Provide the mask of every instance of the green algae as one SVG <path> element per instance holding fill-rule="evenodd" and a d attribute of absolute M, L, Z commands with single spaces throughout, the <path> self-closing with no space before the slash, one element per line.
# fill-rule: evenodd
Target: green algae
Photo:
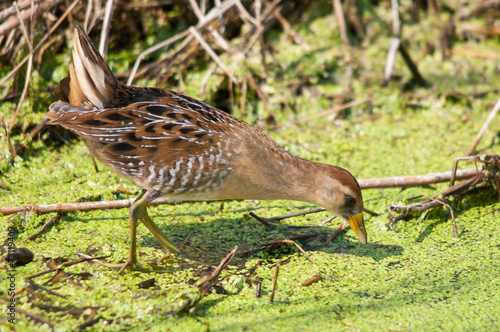
<path fill-rule="evenodd" d="M 500 227 L 497 211 L 500 207 L 495 189 L 453 204 L 460 238 L 455 240 L 448 211 L 440 209 L 397 224 L 394 231 L 388 231 L 387 207 L 416 195 L 431 196 L 447 184 L 437 184 L 434 189 L 423 188 L 368 190 L 364 192 L 365 206 L 382 215 L 365 217 L 370 242 L 364 247 L 350 230 L 319 250 L 318 240 L 300 241 L 317 264 L 312 264 L 292 245 L 284 245 L 282 258 L 278 258 L 279 250 L 259 249 L 261 243 L 298 234 L 317 234 L 326 237 L 332 233 L 339 221 L 326 226 L 317 225 L 329 215 L 325 213 L 283 220 L 268 230 L 247 215 L 252 211 L 265 218 L 313 207 L 307 203 L 280 201 L 234 201 L 150 207 L 150 215 L 175 244 L 185 243 L 182 255 L 166 256 L 153 236 L 141 225 L 138 229 L 139 260 L 149 267 L 167 272 L 151 274 L 128 272 L 114 280 L 114 272 L 93 264 L 83 263 L 64 268 L 67 275 L 55 284 L 49 283 L 52 273 L 36 278 L 36 282 L 66 297 L 62 298 L 38 289 L 35 296 L 22 293 L 17 297 L 16 307 L 49 320 L 59 331 L 74 331 L 95 309 L 100 319 L 89 329 L 99 331 L 132 330 L 171 331 L 239 331 L 288 330 L 313 331 L 348 330 L 370 331 L 435 330 L 491 331 L 500 329 L 500 290 Z M 467 59 L 472 65 L 460 66 L 458 60 L 443 62 L 434 55 L 425 55 L 419 62 L 424 77 L 433 83 L 431 87 L 404 94 L 400 90 L 411 78 L 401 61 L 397 60 L 396 69 L 403 77 L 383 89 L 374 84 L 383 70 L 383 61 L 373 61 L 385 53 L 383 37 L 380 43 L 363 48 L 356 61 L 361 78 L 352 82 L 353 95 L 371 97 L 371 103 L 357 106 L 345 120 L 337 120 L 332 116 L 284 127 L 268 133 L 289 152 L 312 160 L 339 165 L 348 169 L 359 178 L 420 174 L 449 170 L 454 157 L 463 155 L 488 114 L 487 105 L 494 103 L 498 96 L 488 91 L 499 84 L 493 61 Z M 35 153 L 23 155 L 12 162 L 6 158 L 0 160 L 0 181 L 11 190 L 0 189 L 0 206 L 73 202 L 82 197 L 95 200 L 107 200 L 135 197 L 117 192 L 120 188 L 137 189 L 132 183 L 119 177 L 101 164 L 97 174 L 84 144 L 73 140 L 70 146 L 49 147 L 37 142 L 29 144 Z M 21 214 L 3 217 L 1 239 L 5 240 L 6 228 L 13 226 L 19 231 L 15 242 L 18 247 L 27 247 L 35 253 L 35 262 L 16 269 L 16 288 L 28 285 L 24 278 L 47 269 L 45 261 L 51 258 L 58 262 L 77 260 L 80 252 L 107 257 L 106 261 L 119 262 L 126 257 L 129 247 L 128 214 L 126 210 L 69 212 L 56 225 L 33 241 L 26 239 L 55 215 Z M 310 81 L 324 92 L 334 93 L 343 89 L 345 64 L 330 60 L 343 53 L 331 24 L 333 16 L 312 13 L 306 18 L 313 23 L 296 29 L 312 47 L 306 52 L 281 34 L 274 38 L 279 66 L 269 68 L 277 78 L 268 84 L 271 109 L 291 97 L 278 92 L 288 89 L 289 82 L 299 81 L 298 76 L 331 74 L 335 79 Z M 198 303 L 193 313 L 171 314 L 200 295 L 191 284 L 209 272 L 236 244 L 240 254 L 222 274 L 220 284 L 226 292 L 214 290 Z M 275 115 L 281 123 L 306 117 L 331 106 L 331 100 L 315 94 L 313 89 L 305 89 L 301 96 L 294 97 L 295 113 L 275 111 Z M 482 153 L 499 154 L 497 127 L 491 126 L 479 147 Z M 185 89 L 196 96 L 205 70 L 183 76 Z M 15 330 L 52 330 L 18 313 Z M 35 112 L 22 112 L 20 122 L 39 121 L 49 101 L 38 103 Z M 245 120 L 254 122 L 268 113 L 258 104 L 248 106 Z M 410 27 L 406 32 L 415 34 L 416 50 L 432 27 Z M 277 259 L 282 260 L 274 304 L 269 303 Z M 442 97 L 448 92 L 467 94 L 487 93 L 483 98 Z M 151 278 L 156 278 L 155 287 L 141 290 L 136 284 Z M 306 287 L 300 284 L 315 274 L 320 274 L 323 280 Z M 13 106 L 6 102 L 0 108 L 3 118 L 10 118 Z M 210 93 L 223 80 L 213 76 L 205 89 Z M 5 295 L 9 281 L 2 273 L 0 277 L 0 295 Z M 130 54 L 109 57 L 119 67 Z M 254 295 L 257 277 L 262 283 L 261 298 Z M 498 43 L 490 40 L 480 47 L 499 48 Z M 257 70 L 261 64 L 256 60 L 246 65 Z M 59 68 L 52 76 L 56 82 L 63 74 Z M 32 96 L 22 109 L 28 109 L 34 105 Z M 2 156 L 8 156 L 6 145 L 1 145 Z M 83 308 L 82 313 L 70 315 L 69 311 Z"/>

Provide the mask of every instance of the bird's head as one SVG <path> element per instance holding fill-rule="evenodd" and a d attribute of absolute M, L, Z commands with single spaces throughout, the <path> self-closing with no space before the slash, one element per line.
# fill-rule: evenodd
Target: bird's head
<path fill-rule="evenodd" d="M 318 188 L 316 194 L 319 199 L 318 205 L 323 207 L 335 215 L 347 221 L 357 236 L 363 244 L 367 244 L 367 235 L 363 217 L 363 200 L 361 190 L 357 181 L 349 172 L 342 168 L 334 166 L 325 165 L 321 182 L 317 187 Z"/>

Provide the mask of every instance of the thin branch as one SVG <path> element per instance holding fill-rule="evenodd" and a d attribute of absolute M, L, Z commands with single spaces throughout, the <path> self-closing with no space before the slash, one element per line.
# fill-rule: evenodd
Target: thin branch
<path fill-rule="evenodd" d="M 316 265 L 316 264 L 312 258 L 306 253 L 302 247 L 295 242 L 296 241 L 285 239 L 278 239 L 268 242 L 264 243 L 263 246 L 272 245 L 280 243 L 285 243 L 294 244 L 299 250 L 312 264 Z"/>
<path fill-rule="evenodd" d="M 272 291 L 271 293 L 269 302 L 272 304 L 274 302 L 274 298 L 277 286 L 277 281 L 279 273 L 279 269 L 281 264 L 281 262 L 279 259 L 278 261 L 275 268 L 275 275 L 274 275 Z"/>
<path fill-rule="evenodd" d="M 441 204 L 448 208 L 449 211 L 452 219 L 452 221 L 454 233 L 455 238 L 459 238 L 458 232 L 455 220 L 455 215 L 453 210 L 446 200 L 445 201 L 437 200 L 433 198 L 428 198 L 431 200 Z"/>
<path fill-rule="evenodd" d="M 201 279 L 198 283 L 198 287 L 200 291 L 202 297 L 205 296 L 206 292 L 217 283 L 217 279 L 222 270 L 227 266 L 229 262 L 233 259 L 238 248 L 238 246 L 235 246 L 225 257 L 220 263 L 210 276 Z"/>
<path fill-rule="evenodd" d="M 48 38 L 69 14 L 80 1 L 81 0 L 74 0 L 71 4 L 66 10 L 60 17 L 57 21 L 44 36 L 33 50 L 24 58 L 5 76 L 0 81 L 0 87 L 7 81 L 23 66 L 25 62 L 29 60 L 38 49 L 45 43 Z"/>
<path fill-rule="evenodd" d="M 450 181 L 450 187 L 454 186 L 456 178 L 457 170 L 458 166 L 458 162 L 464 160 L 470 160 L 476 158 L 476 156 L 468 157 L 459 157 L 455 158 L 454 163 L 452 169 L 452 173 Z"/>
<path fill-rule="evenodd" d="M 126 199 L 124 200 L 108 201 L 73 203 L 69 203 L 42 205 L 31 205 L 16 207 L 0 207 L 0 213 L 6 215 L 24 212 L 31 212 L 39 214 L 46 213 L 83 211 L 103 209 L 110 209 L 129 208 L 135 199 Z M 362 189 L 402 187 L 422 186 L 442 182 L 446 182 L 450 181 L 452 171 L 440 173 L 432 173 L 425 175 L 405 176 L 385 178 L 365 179 L 357 180 Z M 467 179 L 480 173 L 481 169 L 472 168 L 458 171 L 456 176 L 457 180 Z M 152 201 L 151 205 L 174 204 L 168 197 L 161 197 Z"/>
<path fill-rule="evenodd" d="M 410 187 L 430 185 L 431 184 L 450 181 L 452 174 L 451 170 L 446 172 L 438 173 L 430 173 L 425 175 L 405 176 L 383 178 L 367 179 L 361 179 L 357 181 L 362 189 L 382 188 L 401 187 L 405 188 Z M 472 168 L 456 171 L 456 180 L 462 180 L 467 179 L 480 173 L 482 169 Z"/>
<path fill-rule="evenodd" d="M 338 21 L 339 31 L 342 42 L 346 45 L 349 45 L 349 41 L 347 36 L 347 32 L 345 20 L 343 11 L 342 6 L 340 0 L 333 0 L 333 3 L 334 11 Z"/>
<path fill-rule="evenodd" d="M 105 61 L 107 57 L 108 47 L 110 26 L 114 4 L 114 0 L 108 0 L 106 4 L 105 11 L 105 15 L 103 21 L 103 26 L 101 31 L 101 35 L 99 47 L 99 51 Z"/>
<path fill-rule="evenodd" d="M 474 141 L 471 146 L 468 150 L 466 154 L 468 156 L 469 156 L 474 152 L 482 137 L 499 111 L 500 111 L 500 98 L 495 105 L 493 109 L 488 116 L 487 119 L 478 133 Z"/>
<path fill-rule="evenodd" d="M 335 232 L 323 243 L 321 247 L 323 247 L 327 245 L 330 242 L 344 230 L 347 225 L 347 221 L 344 220 L 339 226 Z"/>
<path fill-rule="evenodd" d="M 233 83 L 238 86 L 238 82 L 236 79 L 233 75 L 224 64 L 213 50 L 194 27 L 190 27 L 188 30 L 205 50 L 209 55 L 225 73 L 228 76 L 232 83 Z"/>
<path fill-rule="evenodd" d="M 162 42 L 155 45 L 140 53 L 134 65 L 129 77 L 127 81 L 127 85 L 131 85 L 134 79 L 136 73 L 141 62 L 145 56 L 184 38 L 189 35 L 192 35 L 189 28 L 182 32 Z M 238 0 L 225 0 L 221 5 L 214 8 L 206 15 L 198 23 L 194 28 L 198 30 L 202 28 L 207 24 L 213 20 L 219 17 L 233 6 Z"/>

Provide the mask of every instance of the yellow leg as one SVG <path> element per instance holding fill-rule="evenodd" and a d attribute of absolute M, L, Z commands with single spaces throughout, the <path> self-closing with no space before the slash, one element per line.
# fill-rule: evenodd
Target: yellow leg
<path fill-rule="evenodd" d="M 157 195 L 153 192 L 148 192 L 144 191 L 132 205 L 129 212 L 130 236 L 130 245 L 129 258 L 120 268 L 116 276 L 117 277 L 122 273 L 125 268 L 130 267 L 131 269 L 146 272 L 151 272 L 151 270 L 141 267 L 138 262 L 137 257 L 136 232 L 138 220 L 141 220 L 144 224 L 160 243 L 164 250 L 178 252 L 180 251 L 168 240 L 166 236 L 148 215 L 147 210 L 150 201 L 154 199 Z"/>

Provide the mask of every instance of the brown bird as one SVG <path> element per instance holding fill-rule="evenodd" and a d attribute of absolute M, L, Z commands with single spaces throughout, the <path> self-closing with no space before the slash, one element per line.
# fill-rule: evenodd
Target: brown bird
<path fill-rule="evenodd" d="M 82 137 L 94 155 L 116 172 L 128 178 L 144 190 L 129 210 L 131 243 L 128 261 L 120 266 L 119 274 L 127 267 L 137 270 L 146 270 L 138 264 L 136 252 L 136 223 L 140 219 L 166 250 L 179 252 L 147 214 L 147 207 L 151 201 L 160 196 L 168 196 L 173 202 L 242 199 L 272 200 L 279 199 L 302 201 L 318 205 L 347 221 L 362 243 L 367 244 L 367 239 L 363 216 L 363 201 L 360 188 L 355 178 L 343 168 L 309 161 L 289 154 L 267 135 L 258 129 L 242 120 L 198 100 L 176 92 L 162 89 L 126 86 L 119 83 L 93 44 L 86 32 L 75 22 L 73 61 L 69 69 L 71 77 L 62 79 L 54 94 L 61 100 L 52 104 L 48 116 L 52 125 L 60 125 L 74 132 Z"/>

